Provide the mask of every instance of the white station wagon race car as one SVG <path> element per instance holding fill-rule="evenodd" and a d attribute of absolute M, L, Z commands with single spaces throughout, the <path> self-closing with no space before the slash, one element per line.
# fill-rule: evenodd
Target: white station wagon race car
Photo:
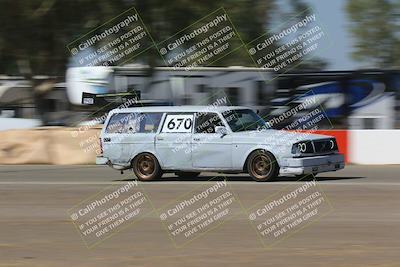
<path fill-rule="evenodd" d="M 334 137 L 304 133 L 298 133 L 269 129 L 268 124 L 252 110 L 246 107 L 226 106 L 215 107 L 205 106 L 160 106 L 158 107 L 141 107 L 112 110 L 108 115 L 101 133 L 100 142 L 102 153 L 96 160 L 96 164 L 106 164 L 115 169 L 120 170 L 132 169 L 139 180 L 147 181 L 159 178 L 166 172 L 176 173 L 180 177 L 197 177 L 201 172 L 208 171 L 226 173 L 248 173 L 256 181 L 265 181 L 270 180 L 280 175 L 296 175 L 315 174 L 323 172 L 334 171 L 344 168 L 344 156 L 338 153 L 338 146 Z"/>

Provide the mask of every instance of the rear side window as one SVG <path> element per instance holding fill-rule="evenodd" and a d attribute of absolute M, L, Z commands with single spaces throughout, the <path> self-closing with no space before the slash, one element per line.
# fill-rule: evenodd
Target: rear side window
<path fill-rule="evenodd" d="M 144 116 L 139 132 L 150 133 L 155 133 L 157 130 L 159 126 L 163 113 L 143 113 L 142 116 Z"/>
<path fill-rule="evenodd" d="M 118 113 L 113 115 L 110 119 L 108 124 L 106 128 L 106 133 L 126 133 L 124 134 L 131 133 L 152 133 L 156 132 L 160 123 L 163 113 Z"/>

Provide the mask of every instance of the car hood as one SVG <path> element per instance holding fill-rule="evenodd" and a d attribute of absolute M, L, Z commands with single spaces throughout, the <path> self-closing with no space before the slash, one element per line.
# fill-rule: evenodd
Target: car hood
<path fill-rule="evenodd" d="M 251 131 L 233 133 L 235 134 L 233 135 L 242 136 L 248 140 L 253 140 L 259 142 L 260 140 L 264 140 L 268 143 L 272 143 L 284 145 L 284 144 L 288 145 L 292 145 L 300 141 L 318 140 L 330 138 L 334 138 L 331 136 L 316 134 L 311 134 L 307 132 L 297 132 L 291 131 L 277 130 L 269 129 L 271 130 Z"/>

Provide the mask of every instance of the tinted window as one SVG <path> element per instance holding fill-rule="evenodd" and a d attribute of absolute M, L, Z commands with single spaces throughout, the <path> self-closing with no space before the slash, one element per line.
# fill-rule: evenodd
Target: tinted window
<path fill-rule="evenodd" d="M 198 133 L 215 133 L 215 126 L 223 126 L 223 124 L 219 117 L 217 113 L 198 113 L 196 117 L 196 125 L 195 132 Z"/>
<path fill-rule="evenodd" d="M 107 126 L 106 131 L 108 133 L 149 133 L 156 132 L 158 128 L 162 115 L 162 113 L 117 113 L 112 116 Z"/>
<path fill-rule="evenodd" d="M 266 129 L 267 127 L 264 120 L 251 110 L 245 109 L 241 110 L 231 110 L 224 112 L 223 111 L 223 115 L 230 127 L 233 132 L 244 131 L 249 131 L 253 130 Z"/>

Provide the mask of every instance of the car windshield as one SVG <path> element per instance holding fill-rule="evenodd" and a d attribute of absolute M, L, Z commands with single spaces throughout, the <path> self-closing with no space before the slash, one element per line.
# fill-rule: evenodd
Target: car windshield
<path fill-rule="evenodd" d="M 230 127 L 233 132 L 248 131 L 267 129 L 267 126 L 265 121 L 253 111 L 249 109 L 242 109 L 238 110 L 230 110 L 223 112 L 223 115 Z"/>

